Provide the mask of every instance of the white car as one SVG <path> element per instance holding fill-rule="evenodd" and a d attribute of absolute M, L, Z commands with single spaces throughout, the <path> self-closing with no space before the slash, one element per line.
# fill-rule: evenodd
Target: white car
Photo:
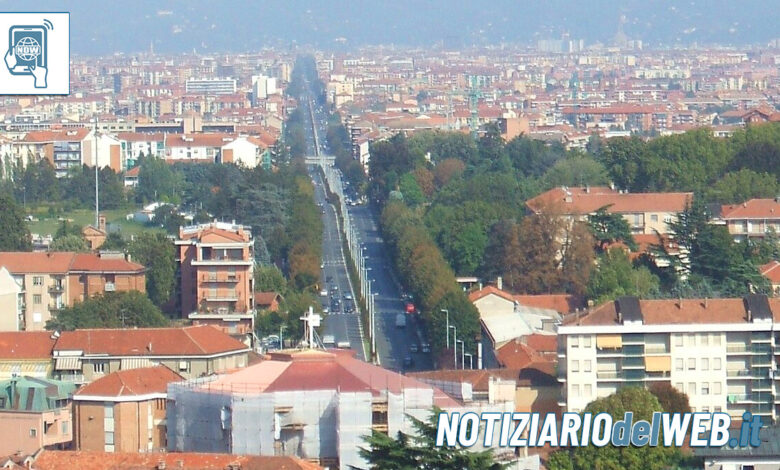
<path fill-rule="evenodd" d="M 327 297 L 328 296 L 328 292 L 327 289 L 322 289 L 319 294 L 323 297 Z"/>

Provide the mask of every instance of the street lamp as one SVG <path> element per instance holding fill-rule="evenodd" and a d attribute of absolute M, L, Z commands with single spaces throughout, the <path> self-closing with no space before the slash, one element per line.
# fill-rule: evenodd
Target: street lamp
<path fill-rule="evenodd" d="M 468 356 L 470 360 L 470 369 L 473 369 L 473 355 L 470 353 L 465 353 L 465 356 Z"/>
<path fill-rule="evenodd" d="M 285 325 L 281 325 L 280 328 L 280 336 L 279 334 L 280 342 L 280 350 L 282 350 L 284 349 L 283 338 L 283 331 L 288 327 Z"/>
<path fill-rule="evenodd" d="M 460 340 L 456 340 L 456 347 L 458 342 L 459 343 L 461 344 L 461 360 L 462 358 L 461 365 L 461 369 L 465 369 L 465 345 L 464 341 Z"/>
<path fill-rule="evenodd" d="M 446 344 L 447 350 L 449 347 L 449 313 L 447 309 L 441 309 L 441 313 L 442 312 L 446 314 Z"/>
<path fill-rule="evenodd" d="M 454 330 L 454 338 L 453 343 L 454 349 L 453 353 L 454 357 L 454 368 L 457 369 L 457 330 L 456 326 L 452 325 L 448 326 Z"/>

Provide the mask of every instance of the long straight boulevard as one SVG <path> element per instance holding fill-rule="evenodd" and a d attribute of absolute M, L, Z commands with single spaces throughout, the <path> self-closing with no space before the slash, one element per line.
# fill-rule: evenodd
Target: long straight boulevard
<path fill-rule="evenodd" d="M 323 298 L 323 307 L 329 310 L 323 322 L 322 338 L 332 338 L 335 344 L 348 343 L 352 349 L 356 350 L 359 357 L 369 360 L 374 356 L 377 363 L 386 368 L 399 371 L 433 369 L 432 354 L 423 351 L 427 342 L 422 323 L 416 314 L 405 314 L 405 304 L 401 297 L 401 289 L 393 275 L 391 262 L 380 234 L 376 215 L 370 206 L 341 204 L 348 214 L 347 220 L 352 225 L 354 240 L 361 248 L 364 283 L 370 281 L 370 292 L 373 297 L 375 339 L 372 346 L 370 339 L 371 321 L 361 323 L 359 313 L 345 313 L 345 293 L 354 300 L 359 297 L 361 286 L 351 284 L 347 274 L 346 261 L 347 254 L 343 251 L 345 235 L 339 224 L 336 208 L 326 200 L 325 183 L 317 166 L 322 166 L 333 184 L 331 188 L 343 200 L 346 196 L 343 191 L 345 185 L 339 171 L 331 166 L 332 159 L 321 157 L 328 145 L 324 138 L 327 122 L 325 111 L 313 105 L 312 100 L 301 100 L 307 108 L 305 113 L 307 146 L 312 157 L 307 158 L 311 175 L 316 187 L 315 196 L 317 202 L 323 209 L 323 219 L 324 223 L 322 285 L 329 295 Z M 406 320 L 404 326 L 399 326 L 396 319 L 402 315 Z M 339 307 L 334 309 L 333 298 L 341 300 Z"/>

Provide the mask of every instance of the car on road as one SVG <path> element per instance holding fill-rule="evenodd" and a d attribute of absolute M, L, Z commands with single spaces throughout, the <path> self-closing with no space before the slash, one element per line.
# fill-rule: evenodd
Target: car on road
<path fill-rule="evenodd" d="M 405 356 L 403 360 L 403 364 L 404 368 L 408 368 L 413 366 L 414 365 L 414 361 L 412 357 L 410 356 Z"/>
<path fill-rule="evenodd" d="M 404 314 L 398 314 L 396 317 L 396 327 L 399 328 L 404 328 L 406 325 L 406 318 Z"/>
<path fill-rule="evenodd" d="M 338 287 L 339 286 L 335 284 L 330 287 L 330 290 L 332 294 L 337 293 L 339 289 Z"/>
<path fill-rule="evenodd" d="M 418 346 L 416 343 L 412 343 L 409 349 L 411 353 L 417 353 L 418 351 Z"/>
<path fill-rule="evenodd" d="M 422 343 L 421 349 L 423 353 L 429 353 L 431 352 L 430 345 L 427 343 Z"/>
<path fill-rule="evenodd" d="M 322 341 L 323 345 L 327 347 L 330 346 L 330 347 L 335 346 L 335 337 L 332 335 L 324 335 L 322 339 Z"/>
<path fill-rule="evenodd" d="M 337 347 L 341 349 L 350 349 L 351 347 L 351 345 L 349 341 L 340 341 L 337 343 Z"/>
<path fill-rule="evenodd" d="M 324 289 L 320 291 L 320 296 L 325 297 L 329 296 L 328 295 L 328 291 L 325 289 Z"/>
<path fill-rule="evenodd" d="M 353 298 L 351 294 L 348 293 L 344 295 L 344 300 L 349 300 L 349 301 L 353 300 Z"/>

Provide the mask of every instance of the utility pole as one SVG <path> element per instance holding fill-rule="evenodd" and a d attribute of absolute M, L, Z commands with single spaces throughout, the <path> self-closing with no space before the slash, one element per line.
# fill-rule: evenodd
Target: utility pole
<path fill-rule="evenodd" d="M 94 155 L 95 175 L 95 222 L 94 227 L 99 230 L 99 195 L 98 158 L 98 119 L 99 118 L 95 117 L 94 122 L 94 131 L 95 151 Z"/>

